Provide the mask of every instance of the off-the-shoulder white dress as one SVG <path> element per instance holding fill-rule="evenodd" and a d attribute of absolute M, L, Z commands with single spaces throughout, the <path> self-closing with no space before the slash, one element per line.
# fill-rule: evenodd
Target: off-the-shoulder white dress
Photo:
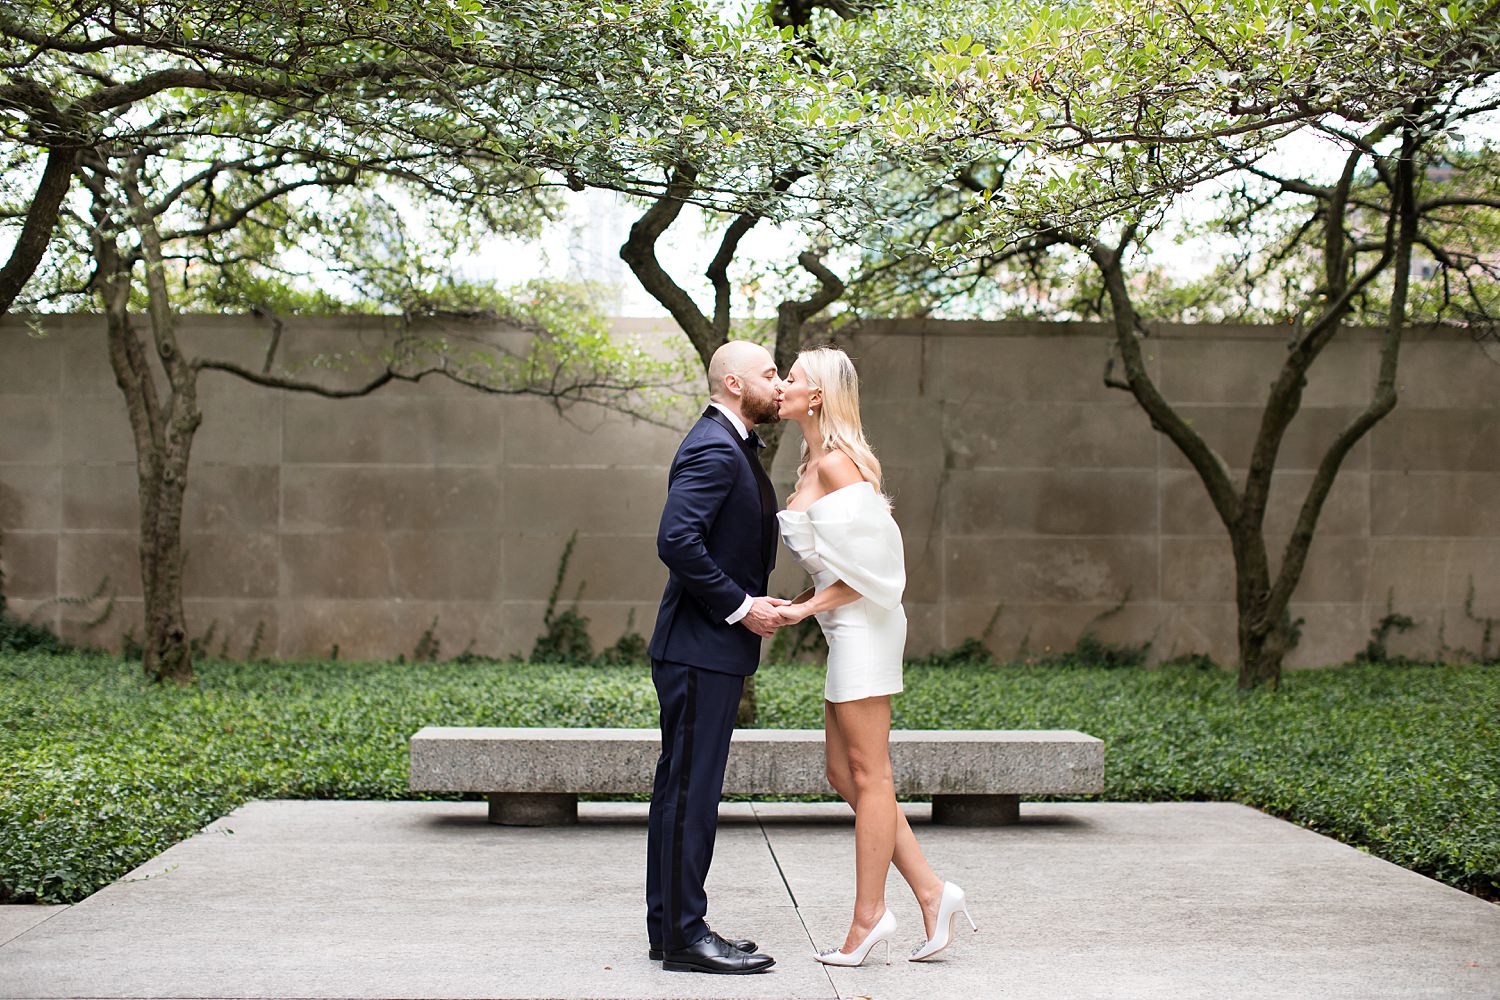
<path fill-rule="evenodd" d="M 861 595 L 860 599 L 816 616 L 829 645 L 824 697 L 830 702 L 844 702 L 902 691 L 902 664 L 907 626 L 901 599 L 905 584 L 904 553 L 899 529 L 885 502 L 871 483 L 862 482 L 832 491 L 812 503 L 806 511 L 783 510 L 777 513 L 782 539 L 796 560 L 811 576 L 816 592 L 842 580 Z"/>

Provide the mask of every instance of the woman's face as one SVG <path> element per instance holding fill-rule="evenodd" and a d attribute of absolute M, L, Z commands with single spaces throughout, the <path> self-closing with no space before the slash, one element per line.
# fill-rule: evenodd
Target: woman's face
<path fill-rule="evenodd" d="M 782 419 L 795 419 L 806 416 L 810 403 L 811 390 L 805 379 L 805 375 L 799 362 L 794 363 L 783 382 L 783 393 L 779 414 Z"/>

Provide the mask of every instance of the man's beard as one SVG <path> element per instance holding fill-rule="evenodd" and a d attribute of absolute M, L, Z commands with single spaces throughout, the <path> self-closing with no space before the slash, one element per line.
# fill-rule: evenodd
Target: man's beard
<path fill-rule="evenodd" d="M 752 425 L 760 425 L 772 423 L 779 420 L 779 404 L 772 395 L 761 397 L 752 397 L 747 394 L 741 401 L 741 413 Z"/>

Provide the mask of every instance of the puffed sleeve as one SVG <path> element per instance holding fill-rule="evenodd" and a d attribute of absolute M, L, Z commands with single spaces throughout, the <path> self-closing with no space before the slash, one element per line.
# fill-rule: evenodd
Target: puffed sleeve
<path fill-rule="evenodd" d="M 869 483 L 861 483 L 833 492 L 807 511 L 814 538 L 814 550 L 827 568 L 863 597 L 883 608 L 893 610 L 899 606 L 905 585 L 904 552 L 899 528 L 884 500 Z"/>

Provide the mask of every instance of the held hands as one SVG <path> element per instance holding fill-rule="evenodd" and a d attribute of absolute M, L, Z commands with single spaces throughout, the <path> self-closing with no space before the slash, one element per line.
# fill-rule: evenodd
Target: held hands
<path fill-rule="evenodd" d="M 779 619 L 779 627 L 794 625 L 802 621 L 812 613 L 805 603 L 795 603 L 786 602 L 776 609 Z"/>
<path fill-rule="evenodd" d="M 753 598 L 750 608 L 741 620 L 741 624 L 763 638 L 769 637 L 784 623 L 779 612 L 780 608 L 791 603 L 785 599 L 763 596 Z"/>

